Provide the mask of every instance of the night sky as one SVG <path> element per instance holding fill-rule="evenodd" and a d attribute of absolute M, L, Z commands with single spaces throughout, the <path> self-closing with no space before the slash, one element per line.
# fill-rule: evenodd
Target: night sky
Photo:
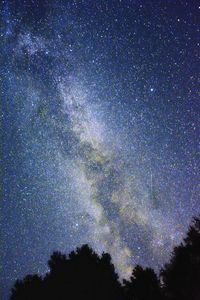
<path fill-rule="evenodd" d="M 47 260 L 55 249 L 66 253 L 87 242 L 99 253 L 103 251 L 110 253 L 121 279 L 129 276 L 132 267 L 136 264 L 153 267 L 157 271 L 168 260 L 172 249 L 184 236 L 192 217 L 200 214 L 200 195 L 199 173 L 200 159 L 199 128 L 200 110 L 199 98 L 200 94 L 200 1 L 187 0 L 109 1 L 88 0 L 76 1 L 15 0 L 1 2 L 1 138 L 2 176 L 0 225 L 2 240 L 0 245 L 1 257 L 1 281 L 3 299 L 7 299 L 10 287 L 17 278 L 22 278 L 27 274 L 48 272 Z"/>

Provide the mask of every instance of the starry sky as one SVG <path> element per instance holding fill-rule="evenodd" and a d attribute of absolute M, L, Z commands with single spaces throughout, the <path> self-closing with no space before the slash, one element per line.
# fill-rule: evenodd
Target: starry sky
<path fill-rule="evenodd" d="M 59 250 L 66 253 L 87 242 L 99 253 L 105 251 L 110 253 L 120 278 L 128 278 L 134 265 L 152 266 L 156 271 L 169 259 L 170 251 L 183 237 L 192 218 L 200 213 L 200 200 L 199 170 L 200 162 L 199 125 L 200 107 L 199 103 L 200 37 L 200 2 L 191 0 L 151 0 L 67 1 L 11 0 L 1 2 L 1 135 L 2 180 L 1 195 L 1 217 L 0 221 L 2 241 L 0 245 L 1 257 L 1 282 L 3 299 L 7 299 L 9 289 L 17 278 L 23 278 L 26 274 L 47 272 L 47 261 L 52 251 Z"/>

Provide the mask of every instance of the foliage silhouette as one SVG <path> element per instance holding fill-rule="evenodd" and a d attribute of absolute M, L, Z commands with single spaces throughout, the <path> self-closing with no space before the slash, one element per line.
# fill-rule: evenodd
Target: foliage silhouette
<path fill-rule="evenodd" d="M 125 298 L 128 300 L 134 299 L 141 300 L 157 300 L 161 299 L 161 291 L 159 279 L 157 277 L 153 269 L 149 268 L 144 269 L 140 266 L 136 266 L 133 270 L 132 275 L 130 279 L 130 281 L 124 280 L 124 284 Z"/>
<path fill-rule="evenodd" d="M 137 265 L 133 270 L 130 280 L 123 280 L 123 287 L 119 281 L 113 263 L 112 265 L 111 257 L 108 253 L 104 253 L 100 256 L 93 251 L 88 245 L 84 245 L 72 252 L 67 256 L 59 252 L 53 252 L 48 263 L 50 271 L 42 278 L 37 275 L 28 275 L 22 280 L 17 280 L 11 291 L 10 300 L 65 300 L 69 299 L 76 300 L 80 299 L 95 300 L 178 300 L 200 300 L 200 218 L 195 218 L 188 232 L 186 237 L 180 245 L 174 249 L 170 262 L 164 266 L 160 274 L 161 284 L 154 271 L 150 268 L 143 268 Z"/>
<path fill-rule="evenodd" d="M 121 299 L 122 295 L 122 291 L 121 286 L 118 280 L 118 276 L 115 272 L 114 265 L 112 264 L 110 255 L 104 252 L 100 258 L 88 245 L 84 245 L 80 248 L 77 248 L 77 250 L 70 253 L 68 258 L 59 252 L 54 252 L 51 257 L 48 263 L 50 270 L 46 275 L 43 280 L 36 276 L 38 281 L 38 287 L 35 283 L 36 279 L 35 276 L 27 276 L 24 280 L 16 282 L 15 286 L 12 290 L 11 300 L 44 299 L 75 299 L 73 300 L 80 299 L 106 299 L 112 300 Z M 27 278 L 29 279 L 27 287 Z M 32 292 L 35 288 L 35 292 L 32 294 Z"/>
<path fill-rule="evenodd" d="M 174 249 L 170 262 L 164 266 L 164 267 L 161 271 L 161 279 L 163 283 L 163 288 L 167 298 L 171 300 L 199 300 L 200 298 L 200 218 L 194 218 L 192 225 L 190 227 L 186 237 L 180 245 Z"/>
<path fill-rule="evenodd" d="M 15 300 L 21 299 L 22 300 L 28 299 L 29 300 L 42 299 L 41 297 L 43 288 L 42 279 L 42 278 L 37 275 L 28 275 L 22 280 L 17 280 L 11 292 L 12 294 L 10 299 Z"/>

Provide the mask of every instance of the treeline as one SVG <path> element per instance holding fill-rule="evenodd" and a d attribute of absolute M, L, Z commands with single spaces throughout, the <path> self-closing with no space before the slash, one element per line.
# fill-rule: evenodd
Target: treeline
<path fill-rule="evenodd" d="M 195 218 L 192 223 L 185 238 L 181 244 L 175 248 L 171 256 L 169 263 L 165 265 L 158 276 L 156 274 L 153 269 L 136 266 L 133 270 L 130 280 L 125 280 L 121 283 L 116 272 L 111 260 L 111 256 L 107 253 L 103 253 L 102 256 L 97 255 L 88 245 L 84 245 L 72 252 L 67 256 L 59 252 L 54 252 L 48 262 L 50 270 L 43 278 L 37 275 L 28 275 L 22 280 L 17 280 L 12 288 L 11 293 L 10 300 L 65 300 L 81 300 L 159 300 L 200 300 L 200 218 Z"/>

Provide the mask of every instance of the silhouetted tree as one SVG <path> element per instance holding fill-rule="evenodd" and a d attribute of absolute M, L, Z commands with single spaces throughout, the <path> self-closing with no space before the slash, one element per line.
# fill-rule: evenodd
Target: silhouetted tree
<path fill-rule="evenodd" d="M 37 275 L 28 275 L 22 280 L 17 280 L 13 287 L 11 291 L 11 295 L 10 300 L 29 300 L 42 299 L 43 294 L 43 290 L 42 279 Z"/>
<path fill-rule="evenodd" d="M 111 258 L 109 254 L 104 254 L 100 258 L 88 245 L 84 245 L 80 248 L 77 248 L 77 250 L 70 253 L 68 258 L 64 255 L 58 252 L 53 253 L 49 262 L 50 271 L 44 279 L 44 284 L 48 299 L 66 299 L 66 295 L 71 299 L 111 299 L 119 299 L 121 290 L 117 275 L 115 272 L 114 266 L 111 262 Z"/>
<path fill-rule="evenodd" d="M 161 272 L 161 277 L 163 284 L 163 288 L 165 292 L 167 298 L 171 300 L 199 300 L 200 298 L 200 219 L 196 217 L 190 227 L 186 237 L 183 241 L 179 247 L 175 247 L 173 254 L 169 263 L 165 265 Z"/>
<path fill-rule="evenodd" d="M 160 284 L 158 279 L 155 273 L 152 268 L 147 268 L 145 269 L 140 266 L 136 266 L 133 270 L 132 275 L 129 281 L 125 280 L 123 281 L 124 285 L 125 299 L 130 300 L 156 300 L 161 299 L 161 295 Z"/>
<path fill-rule="evenodd" d="M 55 300 L 73 299 L 74 300 L 78 299 L 97 300 L 103 299 L 108 300 L 114 300 L 121 299 L 122 293 L 122 289 L 120 284 L 109 254 L 103 253 L 101 257 L 96 254 L 88 245 L 84 245 L 80 248 L 77 248 L 77 250 L 70 253 L 68 257 L 59 252 L 54 252 L 51 257 L 48 263 L 50 270 L 43 279 L 42 279 L 36 275 L 32 276 L 28 276 L 23 280 L 16 282 L 14 288 L 12 289 L 11 300 L 38 300 L 42 299 Z"/>
<path fill-rule="evenodd" d="M 119 281 L 114 266 L 108 253 L 103 253 L 101 257 L 93 251 L 87 244 L 71 252 L 68 257 L 59 252 L 54 252 L 51 257 L 48 263 L 50 270 L 43 279 L 37 275 L 28 275 L 22 280 L 17 280 L 11 291 L 11 295 L 10 300 L 68 300 L 78 300 L 82 299 L 93 300 L 158 300 L 162 299 L 173 300 L 200 300 L 200 219 L 195 218 L 188 232 L 186 237 L 180 245 L 175 248 L 170 261 L 161 271 L 161 275 L 162 289 L 160 283 L 154 271 L 150 268 L 143 268 L 140 266 L 136 266 L 129 281 L 124 280 L 123 289 Z"/>
<path fill-rule="evenodd" d="M 111 256 L 107 253 L 103 253 L 99 264 L 100 269 L 99 272 L 101 278 L 102 278 L 100 287 L 101 291 L 100 295 L 98 299 L 122 299 L 122 289 L 121 285 L 118 280 L 118 275 L 116 274 L 114 266 L 111 261 Z"/>
<path fill-rule="evenodd" d="M 44 283 L 44 287 L 45 299 L 66 299 L 66 298 L 70 291 L 70 277 L 69 262 L 66 256 L 63 254 L 59 252 L 54 252 L 51 256 L 50 261 L 49 259 L 48 264 L 50 271 L 50 272 L 46 274 L 43 281 Z"/>

